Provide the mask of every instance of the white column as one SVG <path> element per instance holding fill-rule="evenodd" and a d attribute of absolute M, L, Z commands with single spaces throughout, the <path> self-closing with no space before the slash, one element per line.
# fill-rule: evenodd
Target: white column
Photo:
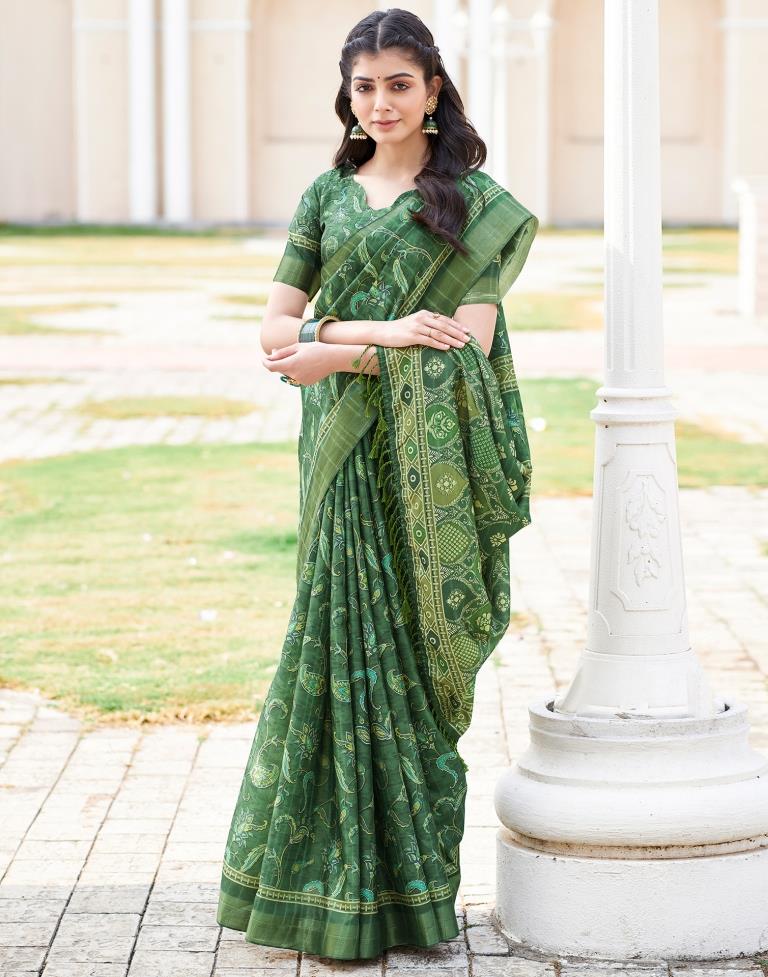
<path fill-rule="evenodd" d="M 553 21 L 550 15 L 551 0 L 539 0 L 539 8 L 526 18 L 509 16 L 505 3 L 499 3 L 494 12 L 493 35 L 494 86 L 493 98 L 494 114 L 493 133 L 494 159 L 491 163 L 493 176 L 502 184 L 527 176 L 528 166 L 523 166 L 516 172 L 510 168 L 515 157 L 509 158 L 509 118 L 514 117 L 516 126 L 524 126 L 526 144 L 531 148 L 531 185 L 528 194 L 533 201 L 533 209 L 543 224 L 549 223 L 550 201 L 550 138 L 551 122 L 550 69 L 550 37 Z M 522 108 L 513 99 L 509 105 L 510 77 L 511 70 L 515 81 L 512 86 L 513 94 L 522 82 L 529 95 Z"/>
<path fill-rule="evenodd" d="M 493 32 L 491 43 L 491 57 L 493 78 L 492 87 L 492 117 L 493 151 L 490 163 L 486 168 L 492 177 L 503 186 L 507 187 L 509 178 L 507 149 L 508 143 L 507 64 L 508 50 L 507 23 L 509 19 L 504 0 L 494 8 L 492 20 Z"/>
<path fill-rule="evenodd" d="M 744 317 L 768 319 L 768 176 L 742 176 L 734 181 L 733 188 L 738 195 L 739 205 L 739 240 L 738 259 L 739 311 Z"/>
<path fill-rule="evenodd" d="M 163 173 L 165 218 L 170 221 L 182 222 L 191 219 L 191 169 L 190 112 L 189 20 L 188 0 L 163 0 L 163 94 L 164 144 Z"/>
<path fill-rule="evenodd" d="M 87 100 L 90 83 L 87 55 L 87 39 L 84 35 L 85 31 L 85 18 L 83 14 L 83 0 L 75 0 L 73 15 L 73 60 L 74 118 L 74 133 L 76 168 L 76 200 L 75 211 L 77 220 L 83 222 L 93 218 L 91 211 L 89 152 L 90 139 L 89 114 L 87 108 Z"/>
<path fill-rule="evenodd" d="M 534 198 L 535 212 L 543 226 L 550 222 L 550 200 L 551 111 L 552 106 L 551 87 L 551 33 L 554 21 L 551 15 L 552 0 L 542 0 L 539 10 L 532 15 L 530 25 L 533 37 L 536 71 L 535 117 L 537 121 L 536 140 L 536 171 L 538 175 Z"/>
<path fill-rule="evenodd" d="M 448 74 L 459 89 L 460 68 L 458 39 L 457 35 L 458 5 L 457 0 L 434 0 L 433 7 L 433 36 L 439 49 L 442 60 Z"/>
<path fill-rule="evenodd" d="M 249 214 L 249 135 L 248 131 L 250 90 L 248 57 L 251 22 L 247 16 L 248 6 L 245 0 L 238 0 L 238 5 L 230 5 L 231 16 L 215 18 L 192 18 L 190 25 L 198 69 L 200 88 L 205 90 L 205 97 L 197 107 L 194 116 L 195 127 L 193 149 L 195 163 L 196 219 L 214 219 L 225 217 L 229 220 L 247 221 Z"/>
<path fill-rule="evenodd" d="M 736 169 L 738 132 L 739 60 L 740 34 L 735 28 L 734 20 L 739 0 L 724 0 L 725 20 L 721 20 L 718 25 L 723 32 L 723 127 L 722 150 L 723 157 L 722 168 L 722 220 L 736 220 L 737 214 L 737 204 L 733 189 L 733 180 L 738 176 Z"/>
<path fill-rule="evenodd" d="M 597 390 L 593 531 L 587 646 L 567 694 L 530 705 L 530 747 L 497 784 L 494 803 L 502 824 L 497 837 L 497 915 L 502 928 L 515 939 L 545 952 L 615 959 L 707 958 L 756 953 L 768 948 L 768 760 L 751 747 L 745 704 L 713 698 L 688 641 L 678 502 L 673 410 L 664 381 L 661 309 L 661 235 L 658 58 L 658 0 L 605 0 L 605 161 L 606 383 Z"/>
<path fill-rule="evenodd" d="M 95 15 L 100 13 L 100 7 L 91 0 L 74 0 L 72 7 L 73 53 L 74 142 L 76 157 L 76 216 L 79 221 L 125 220 L 128 213 L 127 187 L 128 183 L 128 102 L 126 33 L 128 25 L 126 18 Z"/>
<path fill-rule="evenodd" d="M 244 221 L 248 219 L 250 210 L 249 179 L 249 169 L 250 165 L 248 124 L 250 115 L 249 106 L 251 93 L 249 81 L 248 60 L 250 21 L 243 19 L 235 29 L 237 42 L 235 57 L 237 65 L 236 78 L 239 79 L 234 96 L 236 104 L 237 129 L 236 148 L 233 154 L 233 180 L 234 186 L 233 219 Z"/>
<path fill-rule="evenodd" d="M 492 164 L 494 154 L 492 98 L 492 72 L 491 51 L 493 0 L 469 0 L 468 47 L 468 113 L 470 120 L 488 147 L 489 162 L 485 168 Z"/>
<path fill-rule="evenodd" d="M 155 69 L 155 33 L 154 0 L 130 0 L 128 16 L 129 64 L 129 145 L 130 217 L 133 222 L 154 221 L 157 217 L 156 136 Z"/>
<path fill-rule="evenodd" d="M 722 217 L 726 222 L 738 220 L 739 206 L 735 191 L 734 181 L 746 173 L 750 174 L 761 169 L 759 161 L 745 159 L 740 142 L 742 118 L 747 119 L 746 126 L 751 126 L 754 120 L 744 112 L 744 98 L 755 98 L 755 106 L 760 100 L 760 96 L 751 94 L 748 90 L 752 73 L 758 70 L 753 57 L 744 62 L 743 39 L 759 31 L 768 31 L 768 17 L 742 16 L 743 0 L 723 0 L 724 17 L 717 23 L 723 34 L 723 116 Z"/>

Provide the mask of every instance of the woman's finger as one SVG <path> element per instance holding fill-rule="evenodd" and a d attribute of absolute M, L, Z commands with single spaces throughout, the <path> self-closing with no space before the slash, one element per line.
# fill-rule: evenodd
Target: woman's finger
<path fill-rule="evenodd" d="M 433 314 L 429 313 L 423 318 L 424 325 L 440 330 L 445 334 L 456 339 L 466 340 L 471 335 L 467 329 L 451 317 L 440 314 L 436 318 Z"/>
<path fill-rule="evenodd" d="M 469 330 L 464 326 L 451 317 L 444 316 L 440 318 L 444 321 L 444 328 L 449 331 L 454 335 L 460 338 L 464 338 L 470 335 Z"/>
<path fill-rule="evenodd" d="M 430 337 L 428 334 L 425 338 L 426 340 L 426 344 L 439 349 L 446 349 L 451 348 L 451 343 L 443 341 L 442 337 L 433 333 Z"/>
<path fill-rule="evenodd" d="M 263 362 L 267 369 L 272 371 L 285 372 L 287 364 L 295 362 L 291 358 L 291 356 L 285 356 L 278 358 L 264 358 Z"/>
<path fill-rule="evenodd" d="M 271 360 L 275 360 L 283 358 L 288 355 L 291 355 L 295 350 L 294 346 L 289 346 L 274 350 L 273 350 L 271 354 L 268 354 Z"/>
<path fill-rule="evenodd" d="M 464 337 L 458 337 L 447 331 L 440 325 L 427 326 L 424 333 L 429 339 L 434 340 L 441 344 L 439 348 L 449 347 L 460 348 L 464 345 L 465 341 Z"/>
<path fill-rule="evenodd" d="M 454 329 L 450 331 L 446 328 L 442 333 L 443 340 L 449 342 L 453 346 L 460 348 L 464 346 L 467 340 L 467 337 L 463 331 L 460 332 Z"/>
<path fill-rule="evenodd" d="M 460 338 L 467 339 L 471 337 L 471 332 L 464 326 L 451 320 L 451 324 L 450 328 L 452 329 L 454 335 L 456 335 Z"/>

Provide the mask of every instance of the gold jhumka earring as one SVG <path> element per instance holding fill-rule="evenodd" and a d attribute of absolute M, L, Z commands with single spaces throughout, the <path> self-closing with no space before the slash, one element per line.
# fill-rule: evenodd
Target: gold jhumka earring
<path fill-rule="evenodd" d="M 368 135 L 363 129 L 360 125 L 358 121 L 357 120 L 355 124 L 350 132 L 349 139 L 367 139 Z M 358 118 L 355 116 L 356 120 Z"/>
<path fill-rule="evenodd" d="M 432 118 L 432 114 L 435 112 L 437 105 L 437 98 L 434 96 L 430 96 L 425 106 L 425 110 L 429 118 L 424 123 L 422 127 L 422 132 L 431 135 L 437 135 L 439 131 L 436 121 Z"/>

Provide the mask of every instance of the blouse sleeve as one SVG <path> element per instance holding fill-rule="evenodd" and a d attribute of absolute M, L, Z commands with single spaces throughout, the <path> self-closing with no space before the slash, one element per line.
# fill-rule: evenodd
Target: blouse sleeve
<path fill-rule="evenodd" d="M 477 303 L 497 303 L 499 299 L 499 279 L 501 263 L 501 254 L 497 254 L 491 261 L 471 288 L 464 296 L 459 304 L 463 305 Z"/>
<path fill-rule="evenodd" d="M 319 288 L 321 260 L 320 246 L 322 229 L 319 188 L 315 179 L 304 191 L 289 225 L 287 242 L 273 279 L 298 288 L 306 292 L 310 301 Z"/>

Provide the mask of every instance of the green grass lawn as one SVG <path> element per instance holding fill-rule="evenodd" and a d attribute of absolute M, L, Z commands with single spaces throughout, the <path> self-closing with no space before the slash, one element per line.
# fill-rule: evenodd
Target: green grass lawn
<path fill-rule="evenodd" d="M 603 328 L 602 307 L 603 297 L 602 292 L 595 289 L 570 291 L 566 290 L 543 292 L 516 291 L 512 289 L 503 302 L 505 317 L 509 330 L 599 330 Z"/>
<path fill-rule="evenodd" d="M 662 234 L 662 253 L 665 272 L 692 272 L 712 274 L 736 274 L 738 269 L 738 231 L 734 228 L 707 227 L 709 228 L 665 228 Z"/>
<path fill-rule="evenodd" d="M 132 722 L 254 718 L 280 654 L 294 595 L 298 479 L 295 444 L 216 445 L 131 447 L 0 465 L 0 518 L 4 530 L 0 551 L 1 684 L 36 687 L 85 720 Z M 520 383 L 528 419 L 545 418 L 544 430 L 530 430 L 534 497 L 591 493 L 595 425 L 589 418 L 598 384 L 590 380 L 534 380 Z M 677 425 L 680 485 L 768 485 L 768 466 L 761 448 L 718 437 L 692 425 Z"/>
<path fill-rule="evenodd" d="M 294 579 L 298 490 L 295 445 L 251 445 L 131 447 L 0 466 L 0 516 L 4 528 L 0 553 L 0 611 L 4 635 L 0 651 L 0 679 L 4 684 L 34 685 L 87 719 L 105 712 L 121 719 L 232 718 L 252 716 L 278 658 L 288 621 Z"/>

